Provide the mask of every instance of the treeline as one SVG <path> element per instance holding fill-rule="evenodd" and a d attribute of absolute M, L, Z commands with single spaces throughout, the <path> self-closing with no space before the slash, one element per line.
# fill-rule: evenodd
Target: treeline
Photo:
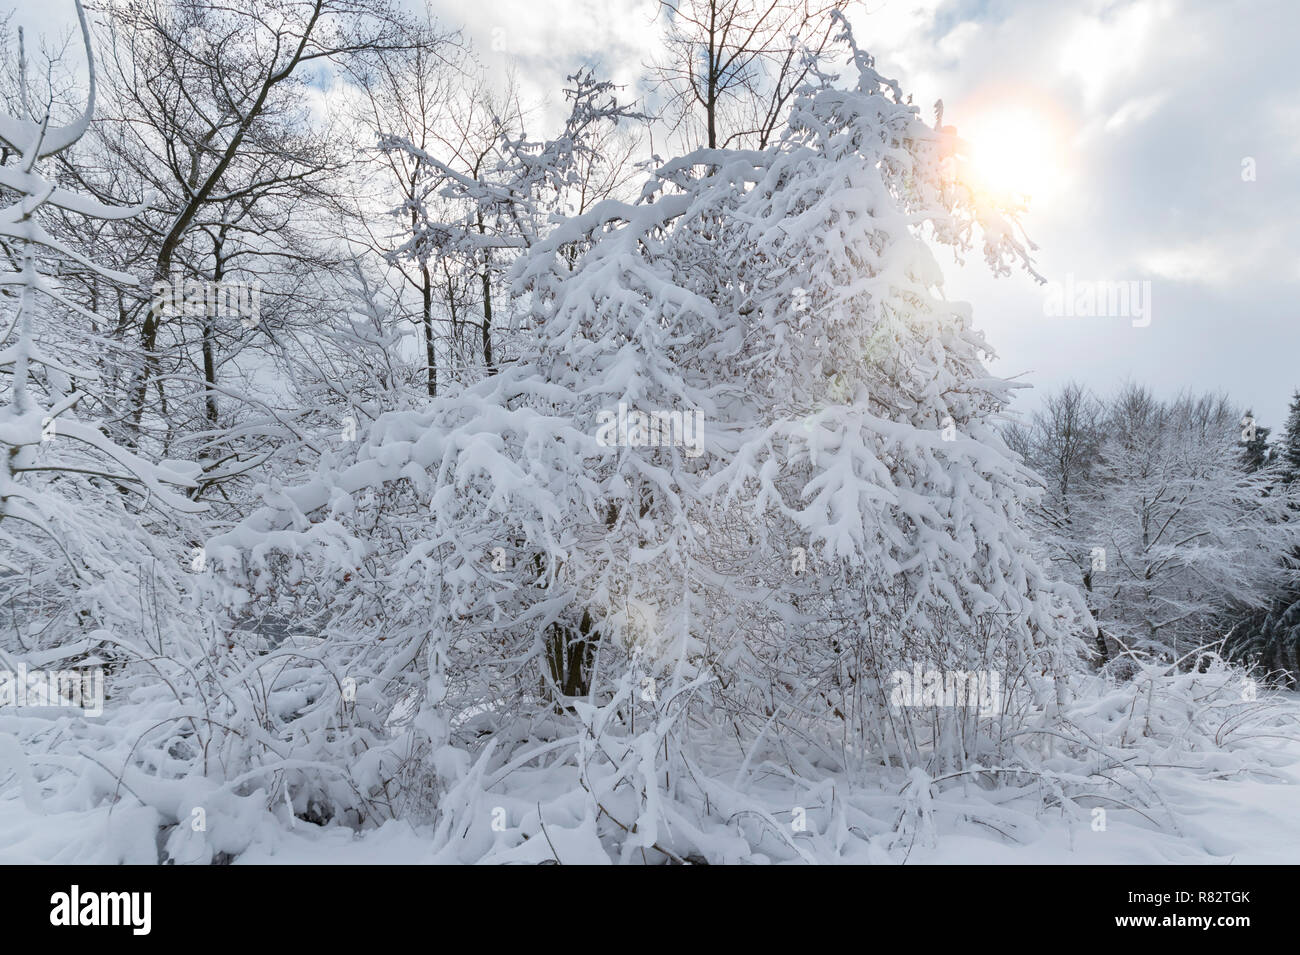
<path fill-rule="evenodd" d="M 1046 396 L 1039 410 L 1005 428 L 1006 440 L 1042 478 L 1045 493 L 1032 515 L 1039 547 L 1061 575 L 1084 590 L 1097 625 L 1096 655 L 1102 665 L 1123 659 L 1125 649 L 1182 660 L 1201 647 L 1217 647 L 1288 686 L 1300 671 L 1300 588 L 1297 584 L 1297 479 L 1300 475 L 1300 392 L 1296 393 L 1280 437 L 1270 441 L 1271 430 L 1221 395 L 1184 394 L 1163 402 L 1145 388 L 1133 383 L 1104 398 L 1073 382 Z"/>

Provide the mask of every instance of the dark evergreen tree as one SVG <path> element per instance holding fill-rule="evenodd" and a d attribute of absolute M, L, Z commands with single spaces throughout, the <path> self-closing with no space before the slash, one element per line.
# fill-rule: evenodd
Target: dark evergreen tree
<path fill-rule="evenodd" d="M 1300 389 L 1293 393 L 1286 424 L 1279 445 L 1273 453 L 1281 467 L 1281 477 L 1286 484 L 1293 484 L 1300 476 Z"/>
<path fill-rule="evenodd" d="M 1259 471 L 1268 466 L 1274 460 L 1276 452 L 1269 447 L 1268 440 L 1271 429 L 1257 424 L 1252 411 L 1248 410 L 1243 421 L 1242 439 L 1240 445 L 1242 452 L 1241 460 L 1246 470 L 1252 473 Z"/>
<path fill-rule="evenodd" d="M 1243 610 L 1232 617 L 1225 628 L 1229 634 L 1226 649 L 1232 656 L 1259 667 L 1267 680 L 1293 687 L 1300 676 L 1300 552 L 1290 548 L 1278 558 L 1293 570 L 1291 579 L 1264 610 Z M 1271 493 L 1291 494 L 1300 489 L 1296 482 L 1300 477 L 1300 389 L 1293 394 L 1286 423 L 1280 440 L 1271 448 L 1267 448 L 1267 429 L 1254 425 L 1253 442 L 1244 428 L 1241 441 L 1243 466 L 1252 471 L 1267 467 L 1275 468 L 1278 483 L 1272 487 Z"/>

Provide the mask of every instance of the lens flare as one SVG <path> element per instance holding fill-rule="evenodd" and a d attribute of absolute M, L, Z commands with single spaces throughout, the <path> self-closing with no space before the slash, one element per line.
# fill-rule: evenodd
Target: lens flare
<path fill-rule="evenodd" d="M 1066 150 L 1062 122 L 1050 111 L 1033 105 L 1013 102 L 995 103 L 989 102 L 974 110 L 959 123 L 959 133 L 968 145 L 967 177 L 974 188 L 997 195 L 1011 195 L 1040 200 L 1047 199 L 1059 192 L 1065 180 Z"/>

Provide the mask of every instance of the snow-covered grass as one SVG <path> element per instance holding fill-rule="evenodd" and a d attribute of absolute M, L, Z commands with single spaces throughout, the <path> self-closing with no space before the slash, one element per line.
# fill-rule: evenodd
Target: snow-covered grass
<path fill-rule="evenodd" d="M 1093 831 L 1090 818 L 1081 820 L 1036 805 L 1032 795 L 1003 791 L 1000 796 L 981 792 L 979 803 L 964 801 L 970 793 L 959 790 L 948 801 L 956 806 L 955 816 L 939 828 L 933 843 L 916 845 L 910 853 L 874 852 L 867 846 L 836 861 L 923 864 L 1293 864 L 1300 855 L 1300 746 L 1293 741 L 1277 747 L 1257 772 L 1232 775 L 1208 775 L 1185 769 L 1167 769 L 1156 783 L 1165 805 L 1178 819 L 1178 830 L 1157 828 L 1136 812 L 1110 811 L 1106 831 Z M 429 844 L 432 834 L 399 821 L 362 834 L 303 826 L 291 831 L 278 830 L 267 840 L 254 842 L 236 862 L 243 864 L 414 864 L 436 861 Z M 578 837 L 577 830 L 547 823 L 547 831 L 557 850 L 553 856 L 542 837 L 504 847 L 487 861 L 543 861 L 557 856 L 566 864 L 606 862 L 609 858 Z M 995 807 L 1030 823 L 1017 826 L 1015 842 L 990 829 L 988 823 L 960 818 L 963 806 L 971 815 Z M 1292 698 L 1282 704 L 1292 719 L 1300 719 L 1300 699 Z"/>
<path fill-rule="evenodd" d="M 771 751 L 743 766 L 726 740 L 672 720 L 639 735 L 613 736 L 596 708 L 576 714 L 586 732 L 518 747 L 507 762 L 492 762 L 492 745 L 445 790 L 429 823 L 394 818 L 355 829 L 337 822 L 316 826 L 259 787 L 235 787 L 201 775 L 114 785 L 112 769 L 124 758 L 125 736 L 113 748 L 114 725 L 135 725 L 121 706 L 93 728 L 80 717 L 41 718 L 0 714 L 0 862 L 109 863 L 233 861 L 239 863 L 405 863 L 574 864 L 695 862 L 724 863 L 1208 863 L 1293 861 L 1300 849 L 1300 693 L 1264 692 L 1251 701 L 1243 673 L 1211 658 L 1204 673 L 1145 663 L 1135 679 L 1115 683 L 1093 675 L 1073 680 L 1064 710 L 1042 709 L 1007 738 L 1001 759 L 931 776 L 921 767 L 880 766 L 865 774 L 813 775 Z M 190 806 L 203 806 L 202 829 L 195 826 Z"/>

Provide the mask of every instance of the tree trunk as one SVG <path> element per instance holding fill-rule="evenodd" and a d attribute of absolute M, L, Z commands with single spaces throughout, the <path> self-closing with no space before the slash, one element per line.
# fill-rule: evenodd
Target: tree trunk
<path fill-rule="evenodd" d="M 433 325 L 432 316 L 432 285 L 427 263 L 421 263 L 423 306 L 422 316 L 425 339 L 427 370 L 427 388 L 429 396 L 437 396 L 437 375 Z"/>

